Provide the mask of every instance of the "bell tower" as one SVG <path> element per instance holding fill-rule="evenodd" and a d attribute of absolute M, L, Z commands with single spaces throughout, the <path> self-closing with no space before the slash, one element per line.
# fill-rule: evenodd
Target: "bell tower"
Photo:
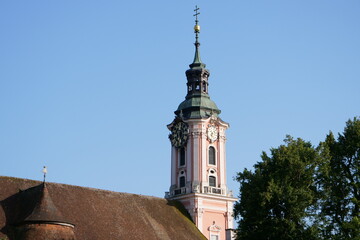
<path fill-rule="evenodd" d="M 195 54 L 193 62 L 189 66 L 190 68 L 186 71 L 187 83 L 187 94 L 184 101 L 182 101 L 175 112 L 175 119 L 167 126 L 170 131 L 169 138 L 172 146 L 171 151 L 171 186 L 165 197 L 170 200 L 178 200 L 183 204 L 190 214 L 194 222 L 199 229 L 208 239 L 215 240 L 225 240 L 232 239 L 233 217 L 233 204 L 237 199 L 233 197 L 232 192 L 228 190 L 226 183 L 226 131 L 230 126 L 219 117 L 220 110 L 210 98 L 209 93 L 209 80 L 210 73 L 205 64 L 201 62 L 200 53 L 200 44 L 199 39 L 200 27 L 198 23 L 199 8 L 196 7 L 194 16 L 196 17 L 194 29 L 195 35 Z"/>

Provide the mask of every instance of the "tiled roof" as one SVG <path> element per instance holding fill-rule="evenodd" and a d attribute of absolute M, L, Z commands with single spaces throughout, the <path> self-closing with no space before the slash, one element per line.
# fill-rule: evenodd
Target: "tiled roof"
<path fill-rule="evenodd" d="M 58 213 L 62 213 L 63 218 L 58 221 L 72 222 L 75 226 L 75 233 L 77 240 L 82 240 L 89 239 L 93 240 L 102 239 L 145 239 L 149 240 L 156 239 L 190 239 L 188 240 L 206 239 L 191 221 L 182 205 L 177 202 L 170 201 L 160 198 L 125 193 L 121 193 L 62 184 L 48 183 L 46 187 L 50 195 L 54 206 L 56 206 Z M 10 233 L 12 226 L 35 217 L 35 210 L 39 202 L 37 197 L 42 187 L 41 182 L 31 180 L 8 177 L 0 177 L 0 239 Z M 54 218 L 54 214 L 46 217 Z"/>
<path fill-rule="evenodd" d="M 69 221 L 65 219 L 61 213 L 54 204 L 51 198 L 47 188 L 47 184 L 43 183 L 38 187 L 39 189 L 39 196 L 34 208 L 32 212 L 29 216 L 27 216 L 23 222 L 44 222 L 65 223 L 69 223 Z"/>

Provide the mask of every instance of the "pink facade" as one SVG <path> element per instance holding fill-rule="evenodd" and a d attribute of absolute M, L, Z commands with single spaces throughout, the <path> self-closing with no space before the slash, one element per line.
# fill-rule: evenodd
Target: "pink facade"
<path fill-rule="evenodd" d="M 167 194 L 167 198 L 174 200 L 179 200 L 183 204 L 190 214 L 193 220 L 201 232 L 209 239 L 226 240 L 226 229 L 233 229 L 233 219 L 232 214 L 233 208 L 233 204 L 236 200 L 228 189 L 226 183 L 226 152 L 225 145 L 226 139 L 225 132 L 229 125 L 217 117 L 212 116 L 207 119 L 194 119 L 184 120 L 188 125 L 189 137 L 187 143 L 181 148 L 172 147 L 171 174 L 171 185 L 170 190 Z M 209 128 L 217 134 L 210 135 Z M 168 126 L 170 130 L 174 122 Z"/>

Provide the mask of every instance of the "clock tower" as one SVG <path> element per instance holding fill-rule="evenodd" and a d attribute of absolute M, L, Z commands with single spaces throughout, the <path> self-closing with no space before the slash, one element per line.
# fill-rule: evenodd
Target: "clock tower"
<path fill-rule="evenodd" d="M 195 56 L 193 61 L 186 72 L 187 82 L 187 94 L 184 101 L 180 103 L 179 107 L 175 112 L 175 119 L 167 126 L 170 131 L 169 138 L 172 146 L 171 151 L 171 184 L 169 192 L 166 192 L 166 199 L 180 201 L 188 211 L 197 227 L 208 239 L 215 240 L 227 240 L 232 239 L 233 217 L 233 204 L 237 199 L 233 197 L 232 192 L 227 188 L 226 181 L 226 131 L 229 127 L 229 124 L 223 121 L 219 116 L 221 111 L 210 98 L 209 93 L 209 84 L 208 80 L 210 73 L 205 64 L 201 62 L 199 46 L 200 47 L 199 39 L 200 27 L 198 23 L 199 8 L 196 7 L 194 16 L 196 17 L 194 30 L 195 32 Z"/>

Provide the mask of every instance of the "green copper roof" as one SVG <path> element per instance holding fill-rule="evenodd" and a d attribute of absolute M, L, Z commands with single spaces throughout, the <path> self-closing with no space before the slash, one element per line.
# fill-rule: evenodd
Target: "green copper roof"
<path fill-rule="evenodd" d="M 217 116 L 219 115 L 221 111 L 216 105 L 210 98 L 207 94 L 200 94 L 196 96 L 192 96 L 184 100 L 178 107 L 178 108 L 175 112 L 175 114 L 179 116 L 181 111 L 185 119 L 194 118 L 207 118 L 211 116 L 212 115 Z"/>
<path fill-rule="evenodd" d="M 196 38 L 195 47 L 195 54 L 194 58 L 193 63 L 188 66 L 193 69 L 194 68 L 205 68 L 206 66 L 206 64 L 202 63 L 200 56 L 200 52 L 199 48 L 200 44 Z"/>

